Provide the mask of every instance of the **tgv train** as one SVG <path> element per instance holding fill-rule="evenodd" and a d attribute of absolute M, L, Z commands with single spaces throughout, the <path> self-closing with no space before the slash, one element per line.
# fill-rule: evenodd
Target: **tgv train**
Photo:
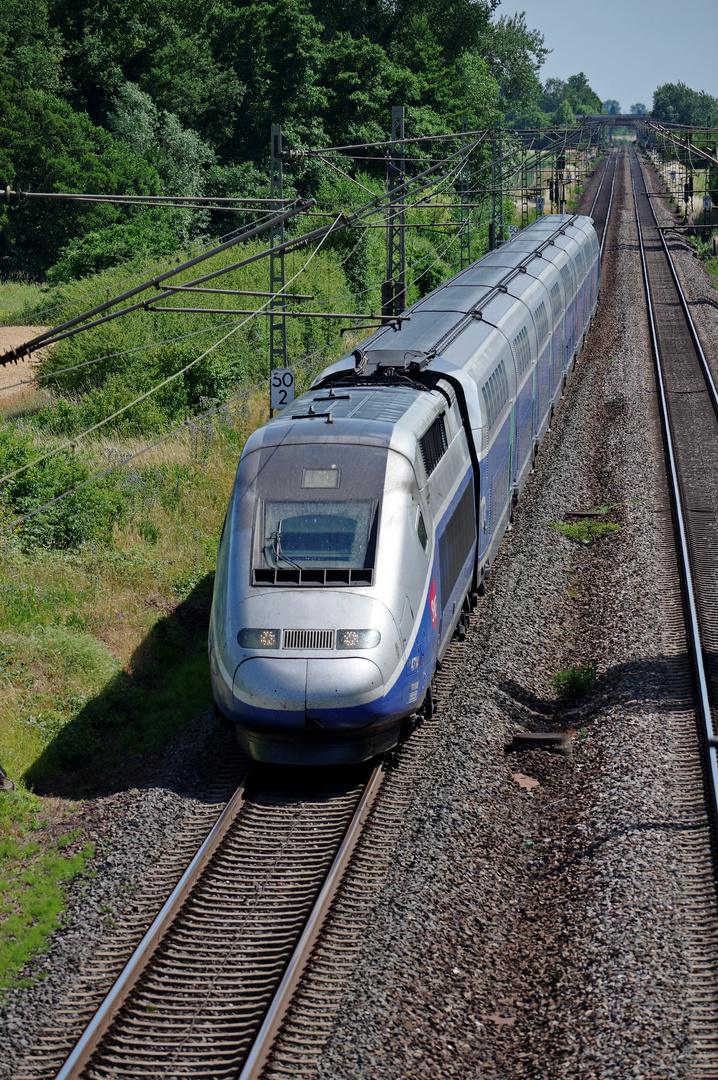
<path fill-rule="evenodd" d="M 249 437 L 242 453 L 219 546 L 209 642 L 212 685 L 217 706 L 237 727 L 239 740 L 254 759 L 274 763 L 344 763 L 368 759 L 395 746 L 407 717 L 431 709 L 431 681 L 454 633 L 463 631 L 466 611 L 482 590 L 502 537 L 594 313 L 599 290 L 599 246 L 590 217 L 559 215 L 540 219 L 409 308 L 404 319 L 380 328 L 352 353 L 324 371 L 310 390 Z"/>

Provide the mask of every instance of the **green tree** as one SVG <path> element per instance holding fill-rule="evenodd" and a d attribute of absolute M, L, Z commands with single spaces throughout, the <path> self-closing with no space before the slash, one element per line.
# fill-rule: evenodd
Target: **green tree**
<path fill-rule="evenodd" d="M 601 103 L 602 111 L 604 114 L 613 115 L 619 115 L 621 111 L 620 103 L 614 99 L 609 99 Z"/>
<path fill-rule="evenodd" d="M 663 84 L 654 91 L 652 115 L 657 121 L 693 126 L 709 127 L 718 125 L 718 99 L 702 91 L 694 91 L 682 82 Z"/>
<path fill-rule="evenodd" d="M 68 103 L 49 93 L 20 88 L 9 75 L 0 73 L 0 178 L 21 188 L 42 191 L 97 192 L 133 194 L 159 193 L 161 189 L 158 173 L 140 156 L 133 153 L 106 131 L 93 125 L 87 116 L 76 113 Z M 100 204 L 27 202 L 0 211 L 0 275 L 18 270 L 39 278 L 58 259 L 61 249 L 82 232 L 104 228 L 116 222 L 131 220 L 135 212 L 126 208 Z"/>

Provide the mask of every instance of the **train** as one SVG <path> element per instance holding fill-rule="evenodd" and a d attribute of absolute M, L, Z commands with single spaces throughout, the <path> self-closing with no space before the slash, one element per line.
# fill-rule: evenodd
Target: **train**
<path fill-rule="evenodd" d="M 395 747 L 405 726 L 433 709 L 432 681 L 454 635 L 464 636 L 470 610 L 484 590 L 496 553 L 596 311 L 600 279 L 599 243 L 590 216 L 547 214 L 428 294 L 319 375 L 309 390 L 250 435 L 242 451 L 219 545 L 209 635 L 211 681 L 217 708 L 236 728 L 239 742 L 254 760 L 279 765 L 339 765 L 366 761 Z"/>

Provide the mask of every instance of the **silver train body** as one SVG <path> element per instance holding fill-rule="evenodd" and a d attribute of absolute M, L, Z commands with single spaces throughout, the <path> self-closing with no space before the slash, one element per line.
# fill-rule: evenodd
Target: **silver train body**
<path fill-rule="evenodd" d="M 600 286 L 599 246 L 590 217 L 546 215 L 406 310 L 407 319 L 379 329 L 351 354 L 324 371 L 309 391 L 248 438 L 241 457 L 219 547 L 209 642 L 212 687 L 218 707 L 237 727 L 239 739 L 254 759 L 275 763 L 342 763 L 368 759 L 396 745 L 405 719 L 429 704 L 431 679 L 471 601 L 479 594 L 593 316 Z"/>

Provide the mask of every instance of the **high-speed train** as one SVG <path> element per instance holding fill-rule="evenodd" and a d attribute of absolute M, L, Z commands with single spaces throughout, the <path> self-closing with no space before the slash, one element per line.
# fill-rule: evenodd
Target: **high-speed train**
<path fill-rule="evenodd" d="M 599 247 L 591 218 L 574 215 L 544 216 L 407 309 L 404 319 L 381 327 L 356 350 L 321 373 L 310 390 L 249 437 L 241 456 L 219 546 L 209 641 L 212 687 L 219 710 L 237 726 L 238 739 L 254 759 L 279 764 L 335 764 L 366 760 L 396 745 L 407 717 L 431 709 L 431 681 L 455 631 L 462 633 L 466 612 L 482 590 L 503 535 L 596 309 L 600 276 Z"/>

